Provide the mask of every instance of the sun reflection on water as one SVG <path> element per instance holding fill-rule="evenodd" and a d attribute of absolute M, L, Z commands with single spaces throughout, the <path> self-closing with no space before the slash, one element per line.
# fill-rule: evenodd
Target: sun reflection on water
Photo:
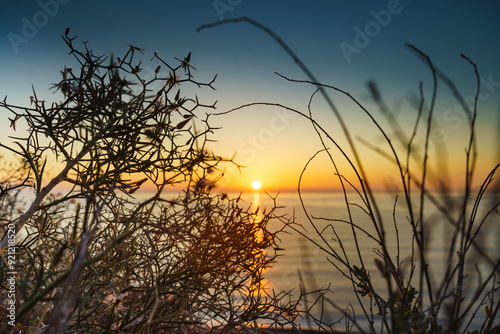
<path fill-rule="evenodd" d="M 263 279 L 263 275 L 266 270 L 265 262 L 266 254 L 266 250 L 258 246 L 254 252 L 254 264 L 255 276 L 252 280 L 252 284 L 249 292 L 251 296 L 257 298 L 261 296 L 264 292 L 265 288 L 267 284 L 267 280 Z M 264 240 L 264 233 L 261 227 L 262 217 L 261 201 L 259 192 L 256 190 L 253 194 L 252 209 L 254 213 L 254 228 L 253 233 L 254 241 L 257 245 L 261 244 Z"/>

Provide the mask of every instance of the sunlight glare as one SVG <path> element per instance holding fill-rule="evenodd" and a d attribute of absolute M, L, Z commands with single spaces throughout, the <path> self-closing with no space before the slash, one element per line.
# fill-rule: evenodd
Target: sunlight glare
<path fill-rule="evenodd" d="M 253 189 L 257 190 L 261 188 L 261 183 L 257 180 L 253 182 L 252 185 Z"/>

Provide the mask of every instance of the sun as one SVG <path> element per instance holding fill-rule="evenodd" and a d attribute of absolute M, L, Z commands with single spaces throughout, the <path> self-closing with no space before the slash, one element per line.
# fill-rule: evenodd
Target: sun
<path fill-rule="evenodd" d="M 256 190 L 260 189 L 261 187 L 261 182 L 257 180 L 252 183 L 252 188 Z"/>

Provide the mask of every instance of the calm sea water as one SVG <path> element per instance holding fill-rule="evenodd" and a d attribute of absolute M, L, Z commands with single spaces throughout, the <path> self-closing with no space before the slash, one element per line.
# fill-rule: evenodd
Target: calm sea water
<path fill-rule="evenodd" d="M 266 271 L 267 287 L 276 291 L 288 291 L 294 289 L 297 296 L 299 284 L 306 292 L 328 287 L 331 291 L 321 307 L 315 307 L 315 313 L 318 317 L 323 310 L 323 319 L 332 324 L 343 316 L 330 302 L 334 303 L 341 308 L 351 308 L 363 326 L 367 325 L 353 290 L 353 284 L 340 273 L 330 261 L 335 261 L 311 242 L 291 231 L 291 234 L 282 234 L 280 247 L 285 249 L 277 259 L 277 263 Z M 303 202 L 307 210 L 306 214 L 296 193 L 281 193 L 277 198 L 277 206 L 284 206 L 278 213 L 286 214 L 304 228 L 304 233 L 323 247 L 332 247 L 351 263 L 360 266 L 360 261 L 352 231 L 351 226 L 341 221 L 332 221 L 331 219 L 348 219 L 344 196 L 338 193 L 303 193 Z M 408 273 L 411 266 L 412 242 L 412 229 L 407 219 L 408 211 L 403 198 L 398 198 L 397 203 L 394 195 L 386 193 L 377 193 L 376 198 L 383 219 L 388 248 L 396 263 L 397 255 Z M 431 269 L 433 281 L 436 286 L 442 281 L 447 262 L 451 237 L 454 228 L 430 203 L 424 205 L 424 220 L 426 224 L 426 241 L 428 248 L 426 255 Z M 359 249 L 365 266 L 368 270 L 376 289 L 386 292 L 386 284 L 374 262 L 380 246 L 363 232 L 358 230 L 357 235 Z M 500 220 L 498 214 L 485 221 L 477 242 L 496 262 L 500 257 Z M 349 198 L 352 220 L 367 233 L 375 235 L 376 231 L 364 210 L 365 206 L 353 193 Z M 468 283 L 476 284 L 478 277 L 475 265 L 484 275 L 491 267 L 472 249 L 469 257 L 476 261 L 468 266 Z M 272 200 L 262 192 L 245 196 L 255 206 L 268 207 L 272 206 Z M 483 305 L 477 313 L 469 329 L 479 328 L 485 314 Z M 478 211 L 477 220 L 479 222 L 494 202 L 489 198 L 483 198 L 484 208 Z M 323 231 L 323 241 L 316 233 L 307 215 L 319 231 Z M 310 319 L 302 319 L 303 326 L 314 324 Z M 309 304 L 303 306 L 311 306 L 315 296 L 309 295 Z M 413 284 L 418 290 L 418 279 L 414 277 Z M 345 328 L 346 323 L 342 320 L 338 328 Z M 363 301 L 368 308 L 369 297 L 365 297 Z M 459 214 L 449 208 L 452 215 Z M 413 198 L 417 204 L 419 198 Z M 397 232 L 393 222 L 397 223 Z M 343 250 L 339 247 L 342 242 Z M 423 297 L 427 295 L 424 290 Z"/>
<path fill-rule="evenodd" d="M 351 226 L 342 221 L 348 219 L 345 200 L 341 193 L 303 193 L 304 210 L 297 193 L 280 193 L 275 200 L 279 208 L 276 213 L 284 215 L 297 224 L 306 235 L 323 247 L 329 247 L 338 252 L 352 264 L 361 266 L 361 261 L 357 251 L 358 247 L 366 269 L 368 270 L 374 285 L 385 296 L 386 283 L 377 269 L 374 261 L 381 246 L 365 234 L 375 235 L 376 231 L 366 213 L 364 204 L 353 193 L 349 198 L 352 219 L 363 231 L 357 230 L 357 245 L 354 239 Z M 335 261 L 311 241 L 288 228 L 286 233 L 281 233 L 279 246 L 285 250 L 278 252 L 277 262 L 265 271 L 266 288 L 276 292 L 291 291 L 291 298 L 298 297 L 300 289 L 307 292 L 325 288 L 330 289 L 323 302 L 311 310 L 318 318 L 322 313 L 324 322 L 333 323 L 342 319 L 343 314 L 338 308 L 350 310 L 363 327 L 367 329 L 367 323 L 353 291 L 353 284 L 340 273 L 330 261 Z M 387 193 L 377 193 L 376 198 L 384 223 L 388 248 L 395 262 L 399 259 L 403 264 L 403 268 L 408 273 L 412 263 L 411 256 L 413 247 L 412 230 L 407 218 L 408 212 L 403 198 Z M 453 227 L 431 204 L 426 203 L 425 212 L 427 253 L 433 281 L 436 286 L 442 281 L 447 262 Z M 480 234 L 477 238 L 477 243 L 496 262 L 500 257 L 500 216 L 498 211 L 485 221 Z M 478 283 L 477 272 L 481 272 L 484 278 L 491 268 L 484 259 L 472 249 L 470 258 L 474 260 L 468 267 L 467 282 L 473 285 Z M 273 200 L 263 192 L 256 192 L 241 195 L 247 205 L 271 208 Z M 484 306 L 477 304 L 471 311 L 478 310 L 468 330 L 479 328 L 485 317 Z M 480 222 L 496 198 L 484 197 L 482 208 L 478 211 L 476 221 Z M 318 295 L 310 294 L 302 305 L 310 308 Z M 307 327 L 315 325 L 311 319 L 305 318 L 300 320 L 301 325 Z M 284 225 L 275 221 L 270 229 L 279 229 Z M 317 234 L 311 222 L 323 233 L 323 241 Z M 345 329 L 345 318 L 336 326 L 341 329 Z M 368 307 L 369 298 L 365 297 L 361 301 Z M 414 277 L 414 286 L 418 289 L 418 278 Z M 455 216 L 459 213 L 448 207 Z M 423 290 L 422 294 L 425 299 L 427 295 Z M 397 226 L 397 234 L 395 229 L 394 220 Z M 500 297 L 497 292 L 496 301 Z"/>

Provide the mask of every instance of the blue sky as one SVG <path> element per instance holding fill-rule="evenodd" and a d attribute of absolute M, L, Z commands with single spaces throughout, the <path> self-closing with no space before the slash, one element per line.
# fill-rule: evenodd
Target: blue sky
<path fill-rule="evenodd" d="M 474 95 L 475 81 L 472 68 L 459 55 L 464 53 L 477 63 L 481 75 L 487 83 L 482 89 L 485 94 L 480 106 L 484 109 L 479 124 L 485 137 L 495 133 L 500 100 L 500 19 L 500 3 L 493 1 L 426 1 L 422 0 L 380 1 L 252 1 L 248 0 L 188 1 L 104 1 L 42 0 L 4 2 L 0 19 L 0 95 L 15 103 L 28 104 L 32 84 L 43 99 L 50 100 L 53 95 L 47 88 L 61 77 L 59 71 L 72 60 L 60 36 L 68 26 L 72 34 L 89 41 L 96 54 L 125 53 L 128 43 L 146 49 L 145 60 L 149 60 L 155 51 L 165 59 L 181 58 L 191 51 L 197 79 L 208 80 L 218 72 L 215 92 L 199 93 L 207 100 L 218 100 L 218 111 L 224 111 L 244 103 L 261 101 L 282 103 L 305 111 L 313 87 L 289 83 L 275 75 L 275 71 L 292 78 L 305 79 L 304 75 L 286 53 L 267 35 L 246 23 L 229 24 L 197 32 L 199 26 L 224 19 L 247 16 L 271 28 L 297 53 L 321 82 L 341 88 L 365 102 L 367 80 L 376 80 L 391 106 L 401 104 L 401 119 L 414 117 L 406 102 L 408 95 L 418 93 L 418 83 L 423 80 L 427 95 L 432 87 L 430 73 L 424 64 L 405 47 L 404 43 L 412 43 L 428 54 L 439 68 L 456 81 L 464 96 Z M 253 108 L 229 115 L 214 117 L 213 123 L 224 128 L 213 136 L 220 141 L 212 147 L 219 154 L 230 156 L 239 150 L 238 162 L 248 166 L 243 176 L 234 175 L 227 178 L 226 184 L 241 186 L 256 178 L 262 179 L 263 185 L 271 184 L 279 177 L 295 181 L 304 164 L 320 147 L 309 124 L 298 117 L 285 116 L 272 108 Z M 355 134 L 367 136 L 370 141 L 377 142 L 378 135 L 344 97 L 332 95 Z M 448 137 L 451 145 L 457 144 L 455 138 L 463 138 L 464 125 L 455 126 L 460 120 L 458 114 L 444 112 L 453 109 L 454 101 L 446 98 L 448 90 L 440 83 L 443 99 L 438 101 L 441 108 L 441 119 L 453 126 Z M 338 130 L 334 119 L 318 97 L 315 101 L 315 115 L 335 134 Z M 4 119 L 1 140 L 6 141 L 12 130 L 7 128 L 7 111 L 1 110 L 0 116 Z M 483 148 L 488 156 L 492 157 L 493 146 L 485 139 Z M 316 174 L 324 175 L 319 161 Z"/>

